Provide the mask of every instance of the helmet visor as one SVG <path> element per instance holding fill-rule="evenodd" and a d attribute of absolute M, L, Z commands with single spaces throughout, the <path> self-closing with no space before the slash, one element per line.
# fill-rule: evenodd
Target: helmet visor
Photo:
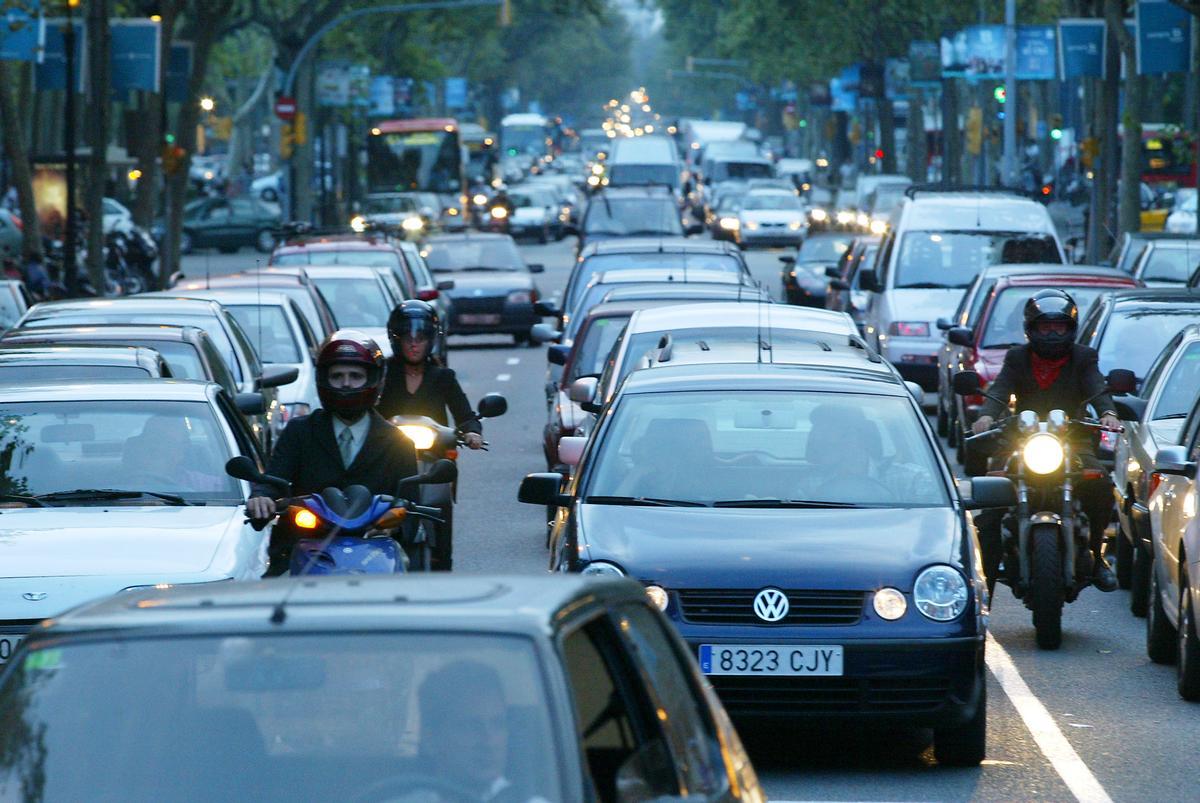
<path fill-rule="evenodd" d="M 415 317 L 401 321 L 394 334 L 403 340 L 413 342 L 427 342 L 432 339 L 433 322 L 427 318 Z"/>

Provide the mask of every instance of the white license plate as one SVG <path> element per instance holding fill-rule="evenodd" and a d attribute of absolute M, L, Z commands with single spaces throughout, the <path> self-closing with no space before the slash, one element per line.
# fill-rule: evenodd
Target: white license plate
<path fill-rule="evenodd" d="M 457 316 L 459 323 L 470 325 L 488 325 L 499 324 L 501 317 L 499 314 L 461 314 Z"/>
<path fill-rule="evenodd" d="M 23 640 L 24 636 L 18 635 L 0 634 L 0 665 L 5 664 L 14 654 L 19 643 Z"/>
<path fill-rule="evenodd" d="M 723 644 L 719 645 L 699 645 L 699 659 L 702 672 L 709 675 L 819 676 L 843 676 L 843 648 L 839 645 L 749 645 Z"/>

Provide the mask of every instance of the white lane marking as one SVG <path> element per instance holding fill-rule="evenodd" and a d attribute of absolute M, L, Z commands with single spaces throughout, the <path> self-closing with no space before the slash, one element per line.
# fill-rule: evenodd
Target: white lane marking
<path fill-rule="evenodd" d="M 506 362 L 509 365 L 516 365 L 520 363 L 520 357 L 509 357 Z"/>
<path fill-rule="evenodd" d="M 1084 803 L 1111 803 L 1111 799 L 1087 766 L 1075 751 L 1040 700 L 1030 690 L 1010 657 L 990 632 L 987 637 L 986 662 L 1040 748 L 1076 799 Z"/>
<path fill-rule="evenodd" d="M 506 382 L 511 379 L 511 375 L 506 373 L 501 374 L 497 375 L 496 380 L 500 382 Z"/>

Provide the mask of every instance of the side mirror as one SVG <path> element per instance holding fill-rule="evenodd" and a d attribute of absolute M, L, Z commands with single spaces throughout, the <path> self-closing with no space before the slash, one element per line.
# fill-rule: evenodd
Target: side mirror
<path fill-rule="evenodd" d="M 830 287 L 835 290 L 842 291 L 851 290 L 850 285 L 847 281 L 840 279 L 832 279 L 830 282 Z"/>
<path fill-rule="evenodd" d="M 858 280 L 860 288 L 866 291 L 873 292 L 879 292 L 881 289 L 878 274 L 872 269 L 860 269 L 858 276 Z"/>
<path fill-rule="evenodd" d="M 598 387 L 599 380 L 595 377 L 581 377 L 573 382 L 570 386 L 568 392 L 568 396 L 571 401 L 582 405 L 594 401 Z"/>
<path fill-rule="evenodd" d="M 825 276 L 832 279 L 841 279 L 841 273 L 839 269 L 836 265 L 826 266 L 824 272 Z"/>
<path fill-rule="evenodd" d="M 793 255 L 784 255 L 778 257 L 778 260 L 785 265 L 794 265 L 796 261 L 796 257 Z"/>
<path fill-rule="evenodd" d="M 953 376 L 952 383 L 953 392 L 958 396 L 979 395 L 982 391 L 982 384 L 979 375 L 973 371 L 960 371 Z"/>
<path fill-rule="evenodd" d="M 455 288 L 455 280 L 442 280 L 437 282 L 436 287 L 438 291 L 449 291 Z"/>
<path fill-rule="evenodd" d="M 701 224 L 695 223 L 685 226 L 685 236 L 693 236 L 701 234 L 704 232 L 704 228 Z"/>
<path fill-rule="evenodd" d="M 1188 460 L 1187 448 L 1183 446 L 1171 446 L 1160 449 L 1156 454 L 1154 461 L 1154 471 L 1159 473 L 1186 477 L 1190 479 L 1196 476 L 1196 463 Z"/>
<path fill-rule="evenodd" d="M 526 475 L 521 482 L 518 494 L 518 501 L 522 503 L 541 505 L 562 505 L 564 498 L 560 491 L 564 475 L 553 472 L 545 472 Z"/>
<path fill-rule="evenodd" d="M 960 481 L 960 494 L 964 485 L 970 485 L 969 494 L 963 494 L 963 501 L 966 508 L 972 510 L 977 510 L 993 508 L 1008 508 L 1017 504 L 1016 490 L 1011 480 L 1006 477 L 976 477 L 969 480 Z"/>
<path fill-rule="evenodd" d="M 565 465 L 573 467 L 578 466 L 587 442 L 587 438 L 578 436 L 568 436 L 560 439 L 558 445 L 557 454 L 559 462 Z"/>
<path fill-rule="evenodd" d="M 544 317 L 557 317 L 561 315 L 561 311 L 555 304 L 539 301 L 534 303 L 534 314 Z"/>
<path fill-rule="evenodd" d="M 919 404 L 923 403 L 925 390 L 916 382 L 909 381 L 905 381 L 905 386 L 910 393 Z"/>
<path fill-rule="evenodd" d="M 973 329 L 966 327 L 957 326 L 951 327 L 947 330 L 947 338 L 950 343 L 959 346 L 970 347 L 973 345 L 974 335 Z"/>
<path fill-rule="evenodd" d="M 1141 398 L 1133 395 L 1126 395 L 1113 399 L 1114 407 L 1119 419 L 1123 421 L 1140 421 L 1143 416 L 1148 405 L 1147 400 Z"/>
<path fill-rule="evenodd" d="M 1107 374 L 1106 381 L 1109 390 L 1113 393 L 1121 395 L 1127 395 L 1135 393 L 1137 386 L 1136 376 L 1133 372 L 1127 369 L 1113 369 Z"/>
<path fill-rule="evenodd" d="M 458 475 L 457 465 L 454 461 L 447 459 L 439 459 L 432 464 L 428 470 L 413 479 L 418 484 L 445 484 L 454 482 Z"/>
<path fill-rule="evenodd" d="M 491 418 L 498 417 L 505 414 L 508 408 L 506 397 L 501 394 L 492 392 L 487 394 L 481 398 L 477 406 L 477 412 L 480 417 L 485 418 Z"/>
<path fill-rule="evenodd" d="M 547 359 L 551 364 L 563 366 L 568 360 L 570 352 L 570 346 L 558 344 L 548 346 L 547 353 Z"/>
<path fill-rule="evenodd" d="M 256 389 L 272 388 L 290 384 L 296 381 L 298 377 L 298 368 L 281 366 L 265 366 L 262 374 L 256 381 Z"/>
<path fill-rule="evenodd" d="M 935 326 L 942 331 L 946 331 L 953 327 L 952 322 L 948 319 L 944 317 L 941 317 L 937 319 Z"/>
<path fill-rule="evenodd" d="M 544 323 L 534 324 L 530 329 L 530 337 L 532 341 L 539 344 L 557 342 L 562 338 L 563 333 L 550 324 Z"/>
<path fill-rule="evenodd" d="M 237 393 L 234 400 L 235 405 L 242 414 L 248 416 L 255 416 L 265 414 L 267 409 L 266 401 L 264 395 L 259 392 Z"/>
<path fill-rule="evenodd" d="M 540 263 L 531 263 L 527 265 L 528 271 L 532 274 L 537 274 L 544 273 L 545 269 L 544 265 Z"/>

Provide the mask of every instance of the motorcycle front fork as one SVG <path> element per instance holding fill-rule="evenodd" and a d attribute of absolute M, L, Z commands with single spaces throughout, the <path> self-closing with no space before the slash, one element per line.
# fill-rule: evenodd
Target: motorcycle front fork
<path fill-rule="evenodd" d="M 1091 568 L 1079 565 L 1081 556 L 1092 557 L 1087 549 L 1080 549 L 1077 534 L 1089 531 L 1081 513 L 1075 510 L 1074 488 L 1069 473 L 1062 482 L 1061 510 L 1059 514 L 1031 512 L 1029 488 L 1025 480 L 1024 467 L 1018 464 L 1017 475 L 1017 504 L 1014 511 L 1015 527 L 1001 528 L 1005 538 L 1004 553 L 1006 562 L 1015 558 L 1020 569 L 1014 590 L 1018 597 L 1023 597 L 1030 584 L 1032 558 L 1030 542 L 1030 531 L 1033 524 L 1044 522 L 1057 524 L 1062 534 L 1063 558 L 1061 570 L 1063 586 L 1070 601 L 1090 580 Z M 1011 548 L 1009 532 L 1015 531 L 1016 535 L 1015 549 Z M 1066 464 L 1070 465 L 1069 446 L 1064 456 Z M 1080 568 L 1089 568 L 1081 573 Z"/>

